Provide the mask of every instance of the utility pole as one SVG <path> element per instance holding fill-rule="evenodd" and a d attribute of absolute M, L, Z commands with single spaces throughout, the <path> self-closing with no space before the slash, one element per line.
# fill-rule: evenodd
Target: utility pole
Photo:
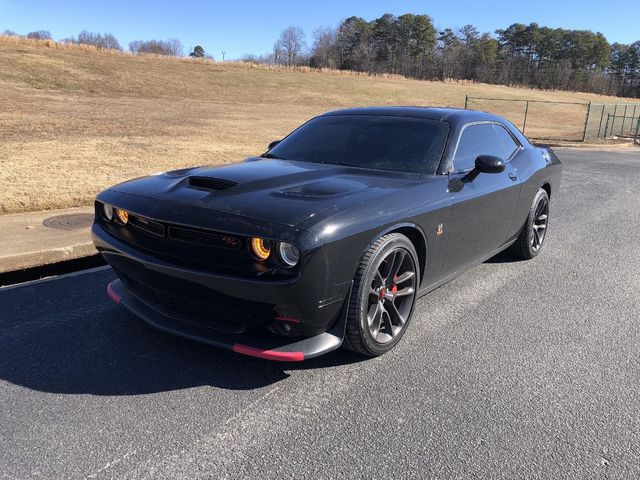
<path fill-rule="evenodd" d="M 225 58 L 226 51 L 221 51 L 222 55 L 222 59 L 224 62 Z"/>

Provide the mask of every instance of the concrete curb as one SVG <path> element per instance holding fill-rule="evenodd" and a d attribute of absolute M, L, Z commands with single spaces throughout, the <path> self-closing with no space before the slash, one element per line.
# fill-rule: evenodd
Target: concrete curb
<path fill-rule="evenodd" d="M 92 242 L 88 242 L 71 246 L 31 252 L 5 257 L 0 256 L 0 273 L 6 273 L 36 267 L 53 264 L 59 262 L 77 259 L 98 254 Z"/>
<path fill-rule="evenodd" d="M 0 216 L 0 274 L 72 260 L 97 254 L 91 239 L 89 225 L 82 225 L 81 227 L 67 230 L 51 228 L 44 225 L 43 221 L 56 216 L 78 214 L 87 214 L 86 220 L 90 220 L 89 216 L 93 216 L 93 207 L 84 207 L 61 210 L 57 210 Z"/>

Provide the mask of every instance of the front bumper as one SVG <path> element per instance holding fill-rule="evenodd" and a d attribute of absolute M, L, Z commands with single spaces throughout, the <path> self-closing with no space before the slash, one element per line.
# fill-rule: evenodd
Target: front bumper
<path fill-rule="evenodd" d="M 350 288 L 350 282 L 339 289 L 331 288 L 332 298 L 326 296 L 328 278 L 321 262 L 316 262 L 294 279 L 285 281 L 256 280 L 222 275 L 209 271 L 185 267 L 128 244 L 111 235 L 98 224 L 93 224 L 92 235 L 97 249 L 114 269 L 120 279 L 109 287 L 110 296 L 147 322 L 165 331 L 250 355 L 266 358 L 288 360 L 310 358 L 340 347 L 344 333 L 342 318 L 343 307 Z M 292 329 L 290 337 L 277 336 L 274 332 L 285 323 Z"/>
<path fill-rule="evenodd" d="M 335 325 L 328 331 L 318 335 L 300 340 L 295 340 L 283 338 L 264 338 L 219 332 L 206 327 L 186 323 L 171 317 L 149 306 L 128 291 L 119 279 L 108 284 L 107 290 L 109 297 L 116 303 L 124 307 L 141 319 L 158 329 L 179 336 L 236 352 L 245 355 L 276 361 L 302 361 L 327 353 L 340 347 L 342 343 L 345 330 L 347 308 L 344 309 Z"/>

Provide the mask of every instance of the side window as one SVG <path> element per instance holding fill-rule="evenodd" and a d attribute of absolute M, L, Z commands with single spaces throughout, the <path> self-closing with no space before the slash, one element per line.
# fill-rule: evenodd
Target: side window
<path fill-rule="evenodd" d="M 496 156 L 501 158 L 505 157 L 504 150 L 499 141 L 493 124 L 477 124 L 466 127 L 463 131 L 453 161 L 455 171 L 463 171 L 473 169 L 475 165 L 476 158 L 480 155 L 489 155 Z"/>
<path fill-rule="evenodd" d="M 519 147 L 519 146 L 513 138 L 503 126 L 495 124 L 493 125 L 500 144 L 504 152 L 502 156 L 503 160 L 509 160 L 514 153 Z"/>

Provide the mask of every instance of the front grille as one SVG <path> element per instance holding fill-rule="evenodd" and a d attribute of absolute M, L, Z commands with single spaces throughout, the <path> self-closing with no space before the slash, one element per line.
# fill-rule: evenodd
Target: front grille
<path fill-rule="evenodd" d="M 248 237 L 205 228 L 174 223 L 143 216 L 133 212 L 129 212 L 129 222 L 124 225 L 114 221 L 108 222 L 101 216 L 102 204 L 96 203 L 100 208 L 96 210 L 96 220 L 107 233 L 134 248 L 171 264 L 194 270 L 206 271 L 226 276 L 235 276 L 245 278 L 255 278 L 275 267 L 273 263 L 261 264 L 254 259 L 247 247 Z M 283 271 L 269 271 L 270 279 L 278 280 L 296 275 L 296 268 Z M 187 291 L 182 293 L 191 294 Z"/>
<path fill-rule="evenodd" d="M 164 227 L 162 223 L 155 221 L 136 215 L 130 214 L 129 217 L 128 223 L 136 227 L 159 236 L 164 236 Z"/>
<path fill-rule="evenodd" d="M 168 235 L 170 239 L 183 242 L 210 247 L 237 250 L 241 248 L 242 243 L 239 238 L 220 234 L 204 230 L 185 227 L 170 226 L 168 229 Z"/>
<path fill-rule="evenodd" d="M 158 289 L 138 281 L 118 270 L 118 275 L 132 293 L 145 303 L 169 315 L 182 321 L 228 333 L 242 333 L 249 327 L 256 323 L 256 319 L 252 313 L 220 303 L 185 296 L 163 289 Z"/>
<path fill-rule="evenodd" d="M 196 227 L 191 227 L 153 220 L 130 212 L 128 223 L 123 226 L 119 224 L 102 222 L 117 236 L 135 244 L 148 247 L 149 243 L 140 235 L 152 234 L 153 241 L 163 243 L 167 248 L 171 248 L 175 243 L 179 243 L 210 248 L 238 251 L 243 247 L 243 239 L 240 237 Z M 135 234 L 135 237 L 129 236 L 127 230 Z"/>

